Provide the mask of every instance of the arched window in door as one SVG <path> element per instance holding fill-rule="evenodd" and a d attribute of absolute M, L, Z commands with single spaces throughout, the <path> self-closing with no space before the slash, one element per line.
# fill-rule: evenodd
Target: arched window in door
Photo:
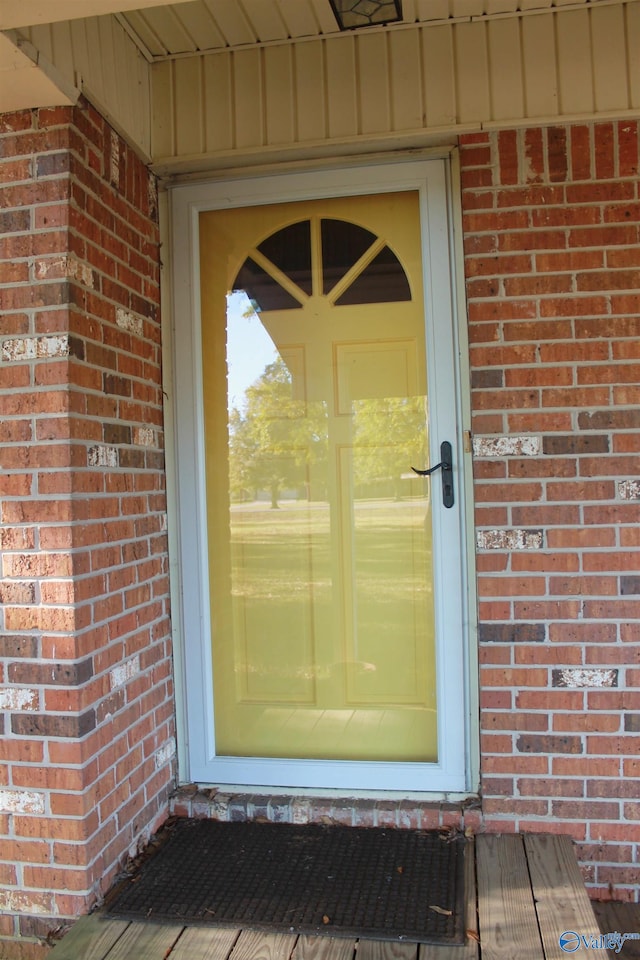
<path fill-rule="evenodd" d="M 233 290 L 244 290 L 257 311 L 297 309 L 312 295 L 324 295 L 336 306 L 409 301 L 413 298 L 405 270 L 393 250 L 372 232 L 354 223 L 334 218 L 318 218 L 293 223 L 268 236 L 247 256 L 234 281 Z"/>

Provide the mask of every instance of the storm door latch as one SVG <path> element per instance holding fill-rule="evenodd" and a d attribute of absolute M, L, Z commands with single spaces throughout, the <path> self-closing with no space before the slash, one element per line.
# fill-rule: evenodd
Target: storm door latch
<path fill-rule="evenodd" d="M 452 451 L 451 444 L 447 441 L 442 441 L 440 448 L 440 453 L 441 459 L 439 463 L 429 469 L 421 470 L 414 467 L 410 468 L 419 476 L 428 476 L 434 473 L 437 469 L 442 469 L 442 499 L 444 507 L 449 508 L 453 507 L 454 503 L 453 467 L 452 460 Z"/>

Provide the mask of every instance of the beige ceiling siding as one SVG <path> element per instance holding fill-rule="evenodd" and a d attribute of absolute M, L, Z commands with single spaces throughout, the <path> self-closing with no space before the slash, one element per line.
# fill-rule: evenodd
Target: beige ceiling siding
<path fill-rule="evenodd" d="M 299 142 L 321 142 L 326 136 L 327 94 L 323 81 L 324 75 L 324 44 L 320 39 L 309 43 L 294 45 L 293 52 L 294 74 L 296 79 L 295 98 L 295 114 Z"/>
<path fill-rule="evenodd" d="M 44 24 L 21 29 L 20 33 L 69 81 L 81 89 L 146 159 L 151 157 L 150 67 L 130 38 L 114 17 L 108 16 Z"/>
<path fill-rule="evenodd" d="M 559 107 L 562 113 L 579 115 L 591 113 L 594 109 L 594 90 L 592 78 L 591 47 L 591 19 L 587 10 L 568 13 L 560 18 L 557 27 L 558 71 L 558 81 L 561 94 Z"/>
<path fill-rule="evenodd" d="M 517 116 L 525 116 L 524 93 L 523 84 L 513 82 L 513 78 L 521 68 L 520 46 L 521 38 L 521 21 L 518 17 L 493 20 L 488 23 L 489 82 L 491 93 L 491 112 L 495 120 L 509 120 Z"/>
<path fill-rule="evenodd" d="M 595 116 L 596 112 L 621 118 L 637 109 L 640 98 L 640 73 L 634 53 L 640 42 L 640 20 L 637 3 L 544 12 L 526 16 L 419 26 L 395 31 L 350 34 L 209 54 L 151 65 L 154 102 L 171 103 L 171 109 L 154 112 L 153 153 L 159 170 L 192 169 L 267 161 L 270 157 L 298 159 L 319 152 L 352 152 L 360 143 L 363 149 L 411 146 L 465 130 Z M 480 0 L 451 0 L 469 12 Z"/>
<path fill-rule="evenodd" d="M 615 111 L 617 102 L 627 89 L 628 79 L 628 55 L 632 50 L 632 56 L 638 57 L 637 37 L 631 51 L 627 48 L 625 32 L 625 6 L 609 6 L 592 10 L 592 37 L 594 64 L 595 107 L 597 111 Z"/>
<path fill-rule="evenodd" d="M 23 28 L 29 25 L 42 24 L 58 21 L 108 15 L 124 10 L 146 7 L 159 7 L 165 4 L 179 5 L 190 0 L 2 0 L 0 7 L 0 30 L 16 27 Z"/>
<path fill-rule="evenodd" d="M 630 94 L 631 105 L 633 109 L 640 109 L 640 58 L 637 54 L 638 37 L 640 37 L 640 4 L 629 4 L 625 9 L 628 41 L 627 56 L 629 66 Z"/>
<path fill-rule="evenodd" d="M 448 24 L 421 31 L 421 73 L 423 78 L 424 114 L 422 126 L 428 130 L 454 127 L 457 122 L 457 93 L 455 73 L 455 47 L 453 26 Z"/>

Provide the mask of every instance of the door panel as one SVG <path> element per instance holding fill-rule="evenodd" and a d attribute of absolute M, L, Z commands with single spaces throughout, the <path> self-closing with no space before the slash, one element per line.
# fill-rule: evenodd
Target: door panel
<path fill-rule="evenodd" d="M 453 316 L 448 160 L 373 161 L 368 164 L 184 183 L 171 188 L 176 435 L 180 568 L 174 568 L 182 600 L 176 659 L 177 687 L 184 695 L 179 747 L 181 778 L 201 783 L 269 787 L 452 792 L 469 789 L 477 746 L 467 735 L 477 711 L 475 657 L 467 635 L 473 579 L 466 570 L 464 463 L 460 409 L 469 414 L 459 383 L 458 359 L 465 352 Z M 444 509 L 442 476 L 417 479 L 409 470 L 436 462 L 444 439 L 452 442 L 455 505 Z M 271 363 L 275 404 L 261 398 L 261 442 L 247 429 L 247 391 Z M 259 316 L 230 308 L 226 321 L 227 292 L 245 289 L 261 306 Z"/>
<path fill-rule="evenodd" d="M 200 217 L 207 491 L 216 754 L 221 756 L 434 763 L 438 760 L 431 524 L 428 482 L 411 475 L 411 464 L 423 465 L 428 454 L 428 430 L 420 217 L 417 191 L 205 212 Z"/>

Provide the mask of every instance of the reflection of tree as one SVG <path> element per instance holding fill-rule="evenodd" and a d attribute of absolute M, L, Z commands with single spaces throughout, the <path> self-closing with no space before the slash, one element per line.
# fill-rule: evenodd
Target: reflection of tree
<path fill-rule="evenodd" d="M 355 450 L 354 462 L 355 482 L 365 488 L 376 484 L 378 491 L 377 495 L 387 495 L 391 493 L 397 500 L 401 496 L 402 486 L 401 475 L 408 472 L 412 464 L 417 466 L 425 462 L 427 437 L 426 424 L 426 399 L 420 396 L 360 400 L 354 403 L 353 436 Z M 381 492 L 386 488 L 388 494 Z"/>
<path fill-rule="evenodd" d="M 245 392 L 244 413 L 233 407 L 230 416 L 230 476 L 231 494 L 234 499 L 255 498 L 262 489 L 270 493 L 272 507 L 276 509 L 282 489 L 305 487 L 309 482 L 309 472 L 311 467 L 326 460 L 327 442 L 326 412 L 323 404 L 310 404 L 292 398 L 293 387 L 291 374 L 282 358 L 278 357 L 274 362 L 267 365 L 263 373 Z"/>
<path fill-rule="evenodd" d="M 232 407 L 229 417 L 230 447 L 229 471 L 231 495 L 234 500 L 256 499 L 262 490 L 269 493 L 272 507 L 276 509 L 283 490 L 298 490 L 303 499 L 327 499 L 328 424 L 326 403 L 320 401 L 310 402 L 294 398 L 294 385 L 291 372 L 282 358 L 278 356 L 245 391 L 242 409 Z M 406 474 L 412 465 L 420 465 L 426 461 L 426 401 L 423 396 L 358 400 L 353 403 L 352 434 L 354 482 L 359 489 L 358 496 L 391 497 L 399 499 L 403 491 L 402 474 Z"/>

